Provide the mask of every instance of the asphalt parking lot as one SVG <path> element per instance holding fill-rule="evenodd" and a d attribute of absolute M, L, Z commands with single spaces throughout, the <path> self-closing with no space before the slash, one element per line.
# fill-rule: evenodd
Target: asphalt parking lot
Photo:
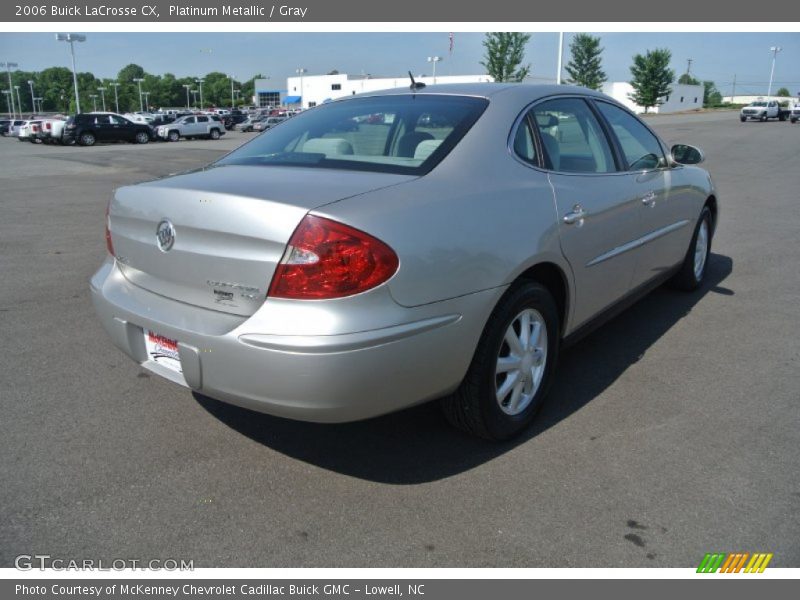
<path fill-rule="evenodd" d="M 773 566 L 800 567 L 800 208 L 800 124 L 740 122 L 733 112 L 654 117 L 650 121 L 665 139 L 701 145 L 720 192 L 721 223 L 713 245 L 707 285 L 692 295 L 661 288 L 564 354 L 554 391 L 536 426 L 521 438 L 499 446 L 470 438 L 447 427 L 434 403 L 362 423 L 328 426 L 292 422 L 250 412 L 207 399 L 143 371 L 114 348 L 94 318 L 87 281 L 106 255 L 102 218 L 114 187 L 205 164 L 252 134 L 228 134 L 221 140 L 82 148 L 41 146 L 0 137 L 0 340 L 0 566 L 12 566 L 15 555 L 40 553 L 68 559 L 192 558 L 196 566 L 285 567 L 297 566 L 436 567 L 696 566 L 706 552 L 774 552 Z"/>

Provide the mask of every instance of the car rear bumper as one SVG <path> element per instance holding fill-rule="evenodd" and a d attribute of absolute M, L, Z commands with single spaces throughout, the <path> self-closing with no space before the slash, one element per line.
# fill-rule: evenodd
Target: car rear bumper
<path fill-rule="evenodd" d="M 151 293 L 126 281 L 113 259 L 108 259 L 91 280 L 92 299 L 102 324 L 116 346 L 144 368 L 214 398 L 261 412 L 294 419 L 321 422 L 344 422 L 373 417 L 444 395 L 456 388 L 466 372 L 487 317 L 505 289 L 499 288 L 413 309 L 406 309 L 394 303 L 386 290 L 385 297 L 391 304 L 385 326 L 336 334 L 288 335 L 259 331 L 259 312 L 281 309 L 281 300 L 268 300 L 256 314 L 248 318 L 196 307 Z M 147 329 L 177 341 L 183 376 L 148 360 L 143 331 Z M 309 319 L 331 324 L 332 315 L 319 310 L 319 304 L 309 303 L 308 318 L 303 320 L 302 330 L 309 331 Z M 406 317 L 397 323 L 398 310 Z"/>

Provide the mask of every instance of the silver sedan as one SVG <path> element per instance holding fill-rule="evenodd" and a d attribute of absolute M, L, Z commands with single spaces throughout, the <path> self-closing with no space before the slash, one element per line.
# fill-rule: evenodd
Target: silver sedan
<path fill-rule="evenodd" d="M 719 213 L 717 195 L 708 173 L 697 167 L 703 152 L 689 145 L 667 147 L 641 120 L 608 97 L 582 88 L 515 84 L 478 84 L 408 88 L 353 97 L 311 109 L 258 137 L 204 169 L 119 189 L 109 204 L 106 224 L 107 258 L 90 282 L 99 319 L 116 345 L 142 367 L 206 395 L 255 410 L 300 420 L 337 422 L 367 418 L 439 398 L 447 418 L 458 427 L 487 438 L 504 440 L 526 427 L 540 409 L 554 378 L 560 345 L 583 334 L 623 304 L 666 281 L 689 291 L 701 286 Z"/>

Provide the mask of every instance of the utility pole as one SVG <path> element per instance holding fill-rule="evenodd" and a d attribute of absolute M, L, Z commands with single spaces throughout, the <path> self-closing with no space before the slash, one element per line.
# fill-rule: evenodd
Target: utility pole
<path fill-rule="evenodd" d="M 691 65 L 694 61 L 694 59 L 690 58 L 688 58 L 687 61 L 687 69 L 686 74 L 689 75 L 691 74 Z"/>
<path fill-rule="evenodd" d="M 19 64 L 11 62 L 4 63 L 0 63 L 0 66 L 5 66 L 7 70 L 8 80 L 8 88 L 11 100 L 11 104 L 12 118 L 16 118 L 16 110 L 12 80 L 11 75 L 11 68 L 17 68 Z M 20 117 L 21 115 L 21 106 L 20 108 Z"/>
<path fill-rule="evenodd" d="M 735 103 L 735 98 L 737 74 L 734 74 L 733 81 L 733 86 L 731 100 L 731 104 Z"/>
<path fill-rule="evenodd" d="M 772 62 L 772 66 L 770 76 L 768 91 L 767 97 L 769 98 L 771 97 L 771 93 L 773 81 L 777 53 L 783 50 L 782 47 L 776 46 L 769 48 L 773 55 Z"/>

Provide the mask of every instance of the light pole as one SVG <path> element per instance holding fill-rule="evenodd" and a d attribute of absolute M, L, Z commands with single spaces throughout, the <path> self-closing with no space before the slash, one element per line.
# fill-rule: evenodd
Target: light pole
<path fill-rule="evenodd" d="M 72 63 L 73 79 L 76 103 L 76 112 L 80 114 L 80 105 L 78 85 L 75 62 L 74 42 L 86 42 L 86 36 L 81 34 L 67 33 L 69 34 L 56 34 L 56 40 L 68 42 L 70 45 Z"/>
<path fill-rule="evenodd" d="M 8 80 L 8 93 L 10 94 L 11 102 L 12 118 L 16 118 L 16 111 L 11 75 L 11 68 L 17 68 L 19 64 L 11 62 L 7 62 L 5 63 L 0 63 L 0 66 L 5 66 L 7 70 Z M 20 110 L 20 117 L 21 115 L 21 108 Z"/>
<path fill-rule="evenodd" d="M 198 83 L 199 87 L 200 106 L 200 110 L 202 111 L 204 107 L 202 88 L 202 85 L 204 81 L 203 79 L 196 79 L 196 83 Z"/>
<path fill-rule="evenodd" d="M 767 96 L 771 99 L 771 92 L 773 81 L 777 53 L 781 52 L 783 48 L 778 46 L 774 46 L 769 49 L 773 54 L 771 71 Z"/>
<path fill-rule="evenodd" d="M 562 82 L 562 70 L 563 54 L 564 32 L 560 32 L 559 35 L 558 62 L 557 60 L 557 75 L 556 82 L 559 86 Z"/>
<path fill-rule="evenodd" d="M 36 104 L 34 91 L 33 84 L 33 80 L 28 80 L 27 82 L 29 85 L 31 94 L 32 106 L 32 110 L 35 114 L 37 112 L 36 108 Z"/>
<path fill-rule="evenodd" d="M 144 100 L 144 104 L 147 108 L 147 112 L 149 112 L 149 98 L 150 92 L 143 92 Z"/>
<path fill-rule="evenodd" d="M 301 100 L 300 104 L 301 108 L 304 108 L 305 101 L 303 85 L 303 76 L 308 70 L 304 68 L 297 68 L 296 71 L 300 78 L 300 82 L 301 92 L 300 96 Z"/>
<path fill-rule="evenodd" d="M 120 83 L 115 81 L 110 84 L 114 87 L 115 104 L 116 112 L 119 113 L 118 92 L 118 88 L 120 85 Z"/>
<path fill-rule="evenodd" d="M 43 110 L 43 97 L 35 97 L 34 100 L 38 107 L 37 112 L 42 114 Z"/>
<path fill-rule="evenodd" d="M 138 88 L 140 104 L 140 112 L 144 112 L 142 96 L 142 94 L 141 83 L 145 80 L 142 78 L 134 78 L 133 81 L 134 82 L 138 84 Z"/>
<path fill-rule="evenodd" d="M 190 107 L 190 99 L 189 97 L 190 93 L 191 85 L 187 84 L 183 84 L 184 89 L 185 87 L 186 93 L 186 107 L 188 111 Z"/>
<path fill-rule="evenodd" d="M 7 106 L 8 110 L 9 118 L 13 119 L 15 115 L 12 115 L 12 103 L 10 99 L 14 96 L 9 94 L 11 94 L 9 90 L 2 90 L 2 92 L 6 97 Z"/>
<path fill-rule="evenodd" d="M 192 91 L 191 89 L 192 97 L 192 104 L 196 109 L 197 105 L 197 96 L 198 90 L 194 89 Z"/>
<path fill-rule="evenodd" d="M 433 64 L 433 83 L 435 86 L 436 82 L 436 64 L 442 60 L 442 58 L 438 56 L 429 56 L 426 61 Z"/>
<path fill-rule="evenodd" d="M 235 75 L 231 74 L 230 76 L 229 74 L 231 89 L 231 109 L 235 108 L 234 107 L 235 102 L 234 93 L 234 81 Z"/>
<path fill-rule="evenodd" d="M 93 112 L 97 112 L 97 105 L 96 101 L 97 97 L 97 94 L 90 94 L 90 98 L 92 99 L 93 105 Z"/>
<path fill-rule="evenodd" d="M 105 96 L 104 93 L 107 88 L 103 87 L 98 87 L 97 89 L 101 94 L 103 112 L 106 112 Z"/>
<path fill-rule="evenodd" d="M 22 114 L 22 109 L 19 91 L 20 87 L 19 85 L 15 85 L 13 86 L 16 91 L 16 95 L 17 105 L 20 115 L 21 118 Z"/>

